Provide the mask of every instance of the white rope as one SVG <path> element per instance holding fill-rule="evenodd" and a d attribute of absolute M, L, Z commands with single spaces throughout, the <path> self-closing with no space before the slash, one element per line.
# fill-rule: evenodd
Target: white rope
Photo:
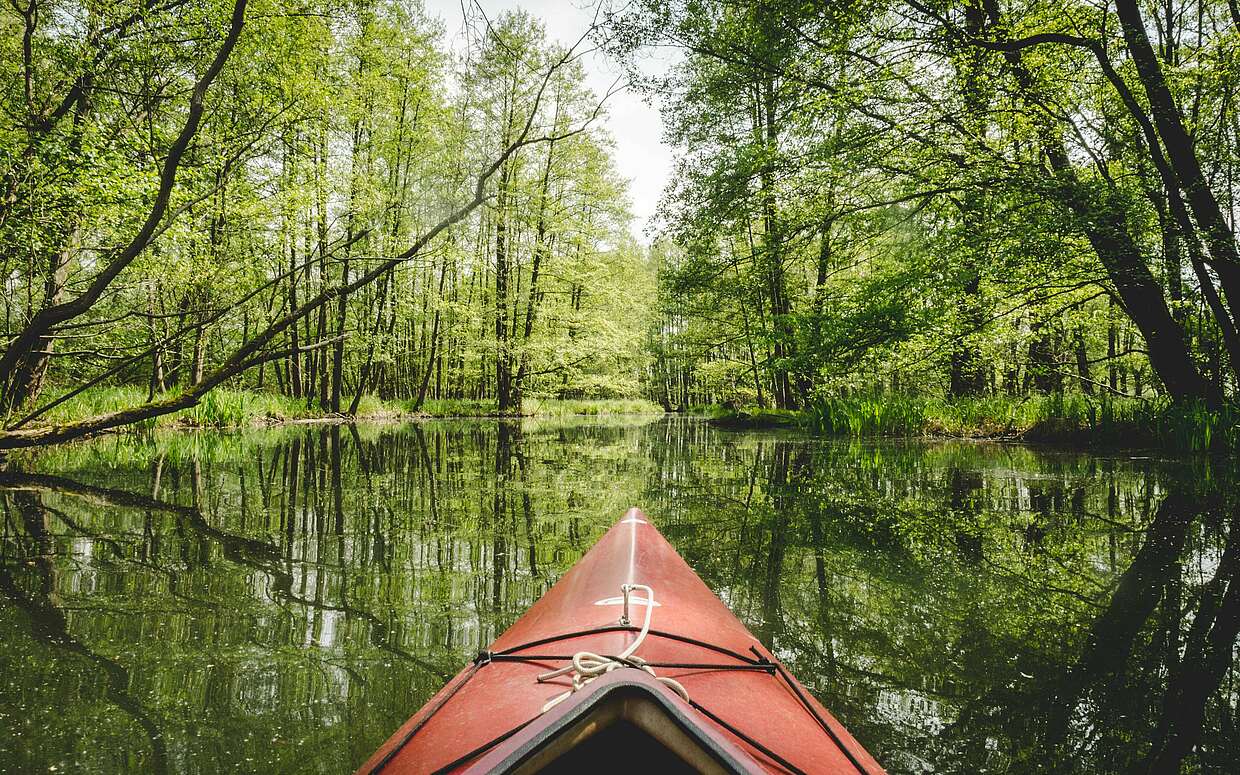
<path fill-rule="evenodd" d="M 575 653 L 569 666 L 539 675 L 536 680 L 541 683 L 572 673 L 572 688 L 548 700 L 540 712 L 545 712 L 569 697 L 576 691 L 598 677 L 619 668 L 628 666 L 640 668 L 671 689 L 685 700 L 689 700 L 688 693 L 680 683 L 669 677 L 659 677 L 641 658 L 634 655 L 649 632 L 655 602 L 652 587 L 640 584 L 624 584 L 621 588 L 625 606 L 621 621 L 627 623 L 628 617 L 628 594 L 634 590 L 643 590 L 646 595 L 646 615 L 638 636 L 626 649 L 613 659 L 586 651 Z"/>

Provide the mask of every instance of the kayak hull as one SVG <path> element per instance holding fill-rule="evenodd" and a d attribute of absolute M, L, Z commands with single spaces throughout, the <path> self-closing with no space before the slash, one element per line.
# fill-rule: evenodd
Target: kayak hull
<path fill-rule="evenodd" d="M 668 732 L 661 746 L 694 763 L 689 771 L 841 773 L 877 775 L 884 769 L 742 624 L 688 566 L 642 512 L 633 508 L 564 576 L 514 624 L 405 723 L 357 772 L 416 775 L 455 772 L 513 772 L 529 770 L 541 750 L 565 750 L 564 735 L 580 741 L 616 723 L 631 739 Z M 623 654 L 639 637 L 649 604 L 641 590 L 630 591 L 626 607 L 622 585 L 644 585 L 654 591 L 649 630 L 633 655 L 647 662 L 658 678 L 673 678 L 687 692 L 688 700 L 646 671 L 625 665 L 572 691 L 571 674 L 540 683 L 538 676 L 570 665 L 573 654 L 585 652 L 611 657 Z M 544 712 L 544 705 L 562 693 L 567 699 Z M 603 736 L 590 743 L 601 752 Z"/>

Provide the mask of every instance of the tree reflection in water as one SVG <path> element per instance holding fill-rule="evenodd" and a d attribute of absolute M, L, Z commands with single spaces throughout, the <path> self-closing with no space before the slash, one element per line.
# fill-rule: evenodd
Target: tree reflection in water
<path fill-rule="evenodd" d="M 894 772 L 1229 772 L 1240 744 L 1236 723 L 1236 645 L 1240 619 L 1240 545 L 1233 465 L 1095 456 L 973 444 L 839 443 L 788 435 L 725 432 L 689 419 L 645 423 L 430 423 L 405 427 L 311 427 L 246 434 L 104 439 L 9 462 L 0 479 L 4 532 L 0 560 L 0 722 L 0 771 L 339 772 L 351 769 L 466 660 L 519 615 L 631 504 L 644 506 L 700 574 Z"/>

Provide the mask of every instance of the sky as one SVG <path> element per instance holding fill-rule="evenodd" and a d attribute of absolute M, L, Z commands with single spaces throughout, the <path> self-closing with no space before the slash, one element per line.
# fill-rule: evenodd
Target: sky
<path fill-rule="evenodd" d="M 632 232 L 640 242 L 648 244 L 651 239 L 647 232 L 672 166 L 673 150 L 662 141 L 662 123 L 657 107 L 648 105 L 640 95 L 626 89 L 608 99 L 605 125 L 615 141 L 615 162 L 619 173 L 629 180 L 629 191 L 634 217 Z M 544 22 L 550 38 L 566 45 L 576 42 L 587 29 L 594 16 L 592 0 L 480 0 L 480 5 L 488 16 L 493 18 L 503 11 L 521 7 Z M 623 72 L 623 67 L 596 51 L 583 60 L 591 89 L 598 95 L 603 95 Z M 458 36 L 462 27 L 461 0 L 424 0 L 428 13 L 443 20 L 449 41 Z M 643 68 L 661 67 L 657 62 L 645 62 Z"/>

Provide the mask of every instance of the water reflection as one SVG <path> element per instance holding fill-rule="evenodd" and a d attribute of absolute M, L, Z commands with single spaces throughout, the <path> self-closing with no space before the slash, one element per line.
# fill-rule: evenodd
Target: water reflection
<path fill-rule="evenodd" d="M 1240 618 L 1240 554 L 1234 472 L 1228 465 L 1089 456 L 970 444 L 842 444 L 788 435 L 724 432 L 693 420 L 635 423 L 437 423 L 400 427 L 304 427 L 249 434 L 111 438 L 10 462 L 0 479 L 4 524 L 0 561 L 0 768 L 5 771 L 338 772 L 350 770 L 471 655 L 522 613 L 629 504 L 643 505 L 700 574 L 894 772 L 1231 772 L 1238 749 L 1236 647 Z"/>

